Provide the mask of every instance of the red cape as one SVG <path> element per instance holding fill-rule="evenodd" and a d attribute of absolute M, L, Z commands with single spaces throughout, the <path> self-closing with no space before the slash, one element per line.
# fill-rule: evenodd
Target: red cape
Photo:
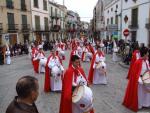
<path fill-rule="evenodd" d="M 133 69 L 132 70 L 133 66 L 133 65 L 137 59 L 136 56 L 137 53 L 139 53 L 139 50 L 135 50 L 132 54 L 132 57 L 130 67 L 128 72 L 127 79 L 130 79 L 131 73 Z"/>
<path fill-rule="evenodd" d="M 77 46 L 75 40 L 73 40 L 72 43 L 72 50 Z"/>
<path fill-rule="evenodd" d="M 75 49 L 73 49 L 70 54 L 69 64 L 68 68 L 69 67 L 72 65 L 71 62 L 71 58 L 74 54 Z"/>
<path fill-rule="evenodd" d="M 32 59 L 31 59 L 33 67 L 35 73 L 38 73 L 39 63 L 39 61 L 37 60 L 34 61 L 33 59 L 33 55 L 34 55 L 37 50 L 38 52 L 38 49 L 34 47 L 33 49 L 32 47 Z"/>
<path fill-rule="evenodd" d="M 136 112 L 138 111 L 138 81 L 141 71 L 142 65 L 142 61 L 143 61 L 141 58 L 139 59 L 134 63 L 133 67 L 134 71 L 133 69 L 131 73 L 130 79 L 127 86 L 125 95 L 123 103 L 123 105 L 132 110 Z"/>
<path fill-rule="evenodd" d="M 45 68 L 45 76 L 44 89 L 45 92 L 50 92 L 51 89 L 50 84 L 50 73 L 51 71 L 49 67 L 48 66 L 49 61 L 52 56 L 51 54 L 48 58 Z M 59 57 L 57 56 L 59 59 L 59 60 L 61 63 L 62 65 L 62 63 Z"/>
<path fill-rule="evenodd" d="M 98 52 L 96 52 L 93 57 L 92 61 L 91 62 L 90 70 L 89 71 L 88 80 L 90 84 L 93 84 L 93 78 L 94 74 L 93 73 L 94 71 L 93 66 L 96 58 L 96 54 L 97 56 Z M 104 56 L 104 55 L 101 51 L 101 55 Z"/>
<path fill-rule="evenodd" d="M 72 113 L 72 84 L 74 69 L 71 65 L 66 71 L 64 75 L 63 85 L 62 90 L 61 97 L 60 108 L 59 113 Z M 87 80 L 84 72 L 82 68 L 80 68 L 78 69 L 86 80 Z M 93 111 L 90 113 L 94 113 Z"/>
<path fill-rule="evenodd" d="M 92 46 L 89 46 L 85 48 L 89 50 L 87 51 L 90 52 L 94 55 L 94 50 Z M 83 62 L 85 57 L 85 52 L 83 50 L 82 54 L 82 58 L 81 58 Z"/>
<path fill-rule="evenodd" d="M 94 53 L 94 48 L 90 45 L 89 44 L 89 48 L 93 55 L 94 55 L 95 51 Z"/>
<path fill-rule="evenodd" d="M 39 59 L 38 59 L 34 61 L 33 62 L 34 71 L 37 73 L 39 73 Z M 43 55 L 44 56 L 45 56 L 44 52 L 41 52 Z M 39 52 L 39 53 L 40 53 L 40 52 Z"/>
<path fill-rule="evenodd" d="M 81 60 L 84 61 L 85 53 L 86 52 L 82 52 L 82 55 Z"/>

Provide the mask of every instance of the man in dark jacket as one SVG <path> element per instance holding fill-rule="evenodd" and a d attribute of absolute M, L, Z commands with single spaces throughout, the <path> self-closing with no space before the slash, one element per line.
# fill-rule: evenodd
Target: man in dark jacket
<path fill-rule="evenodd" d="M 4 48 L 0 47 L 0 65 L 3 65 L 4 63 L 4 54 L 2 49 Z"/>
<path fill-rule="evenodd" d="M 25 76 L 21 78 L 20 78 L 17 83 L 16 87 L 16 91 L 18 95 L 18 97 L 17 95 L 14 99 L 9 105 L 6 111 L 6 113 L 39 113 L 36 106 L 34 102 L 35 102 L 38 96 L 39 92 L 38 93 L 39 88 L 38 81 L 36 78 L 29 76 Z"/>

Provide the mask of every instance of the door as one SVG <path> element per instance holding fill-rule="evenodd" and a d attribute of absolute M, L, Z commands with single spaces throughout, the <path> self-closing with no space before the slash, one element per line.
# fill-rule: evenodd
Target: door
<path fill-rule="evenodd" d="M 36 33 L 36 40 L 39 44 L 42 40 L 41 35 L 40 33 Z"/>
<path fill-rule="evenodd" d="M 15 34 L 10 34 L 10 36 L 9 41 L 10 45 L 15 45 L 13 44 L 17 43 L 17 35 Z"/>
<path fill-rule="evenodd" d="M 2 35 L 0 35 L 0 47 L 2 44 Z"/>
<path fill-rule="evenodd" d="M 23 34 L 24 42 L 25 44 L 27 40 L 28 43 L 29 41 L 29 34 Z"/>

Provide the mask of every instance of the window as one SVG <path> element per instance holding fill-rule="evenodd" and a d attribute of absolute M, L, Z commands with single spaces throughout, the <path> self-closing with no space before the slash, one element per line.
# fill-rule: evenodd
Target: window
<path fill-rule="evenodd" d="M 14 14 L 12 13 L 7 13 L 8 23 L 8 28 L 10 29 L 14 29 L 15 27 L 14 22 L 15 24 L 14 19 Z"/>
<path fill-rule="evenodd" d="M 137 26 L 138 24 L 138 8 L 134 8 L 136 9 L 132 9 L 132 24 L 133 26 Z"/>
<path fill-rule="evenodd" d="M 132 1 L 136 3 L 137 0 L 134 0 Z"/>
<path fill-rule="evenodd" d="M 45 0 L 43 0 L 43 9 L 47 11 L 47 1 Z"/>
<path fill-rule="evenodd" d="M 27 16 L 26 15 L 22 15 L 22 23 L 23 25 L 27 25 Z"/>
<path fill-rule="evenodd" d="M 40 30 L 40 16 L 35 15 L 35 26 L 36 30 Z"/>
<path fill-rule="evenodd" d="M 51 7 L 51 16 L 53 16 L 53 7 Z"/>
<path fill-rule="evenodd" d="M 2 43 L 2 35 L 0 35 L 0 46 Z"/>
<path fill-rule="evenodd" d="M 136 41 L 136 39 L 137 31 L 132 31 L 131 34 L 131 41 L 134 41 L 132 42 Z"/>
<path fill-rule="evenodd" d="M 25 0 L 21 0 L 21 10 L 26 10 L 26 7 Z"/>
<path fill-rule="evenodd" d="M 4 29 L 3 28 L 2 23 L 0 23 L 0 30 Z"/>
<path fill-rule="evenodd" d="M 113 11 L 113 8 L 111 8 L 111 11 Z"/>
<path fill-rule="evenodd" d="M 118 7 L 118 5 L 116 5 L 116 10 Z"/>
<path fill-rule="evenodd" d="M 109 17 L 107 20 L 107 26 L 109 23 Z"/>
<path fill-rule="evenodd" d="M 49 18 L 45 17 L 44 18 L 45 30 L 48 30 L 49 29 L 48 24 L 48 19 Z"/>
<path fill-rule="evenodd" d="M 57 16 L 57 9 L 55 7 L 55 16 Z"/>
<path fill-rule="evenodd" d="M 38 0 L 34 0 L 34 7 L 38 8 L 39 7 L 38 2 Z"/>
<path fill-rule="evenodd" d="M 113 17 L 111 17 L 111 24 L 113 24 Z"/>
<path fill-rule="evenodd" d="M 109 10 L 106 12 L 109 13 Z"/>
<path fill-rule="evenodd" d="M 12 9 L 14 8 L 13 1 L 11 0 L 6 0 L 6 4 L 7 8 Z"/>
<path fill-rule="evenodd" d="M 115 24 L 118 24 L 118 15 L 116 15 L 115 20 Z"/>

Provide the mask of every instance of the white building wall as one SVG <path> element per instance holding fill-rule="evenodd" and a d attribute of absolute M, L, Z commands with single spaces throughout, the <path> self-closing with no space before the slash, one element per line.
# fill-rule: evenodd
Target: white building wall
<path fill-rule="evenodd" d="M 137 32 L 137 40 L 141 43 L 146 43 L 144 44 L 148 45 L 148 31 L 145 27 L 147 17 L 148 19 L 149 17 L 149 12 L 148 8 L 149 10 L 149 5 L 147 4 L 143 5 L 142 4 L 139 8 L 139 16 L 138 14 L 139 18 L 138 16 L 139 19 L 138 20 L 139 24 L 139 28 Z"/>
<path fill-rule="evenodd" d="M 111 19 L 113 16 L 113 24 L 115 24 L 116 15 L 118 15 L 118 29 L 119 33 L 118 31 L 118 37 L 122 37 L 121 36 L 120 32 L 121 34 L 120 30 L 121 32 L 121 0 L 113 0 L 113 1 L 106 5 L 104 9 L 105 24 L 105 27 L 107 27 L 107 25 L 111 25 Z M 105 39 L 107 35 L 111 36 L 112 33 L 109 32 L 109 34 L 106 30 L 105 33 Z M 107 24 L 107 19 L 109 19 L 109 24 Z M 118 8 L 116 8 L 117 5 Z M 114 12 L 117 11 L 117 13 Z M 110 10 L 113 9 L 112 11 Z"/>
<path fill-rule="evenodd" d="M 131 9 L 127 9 L 129 10 L 124 10 L 122 13 L 122 39 L 128 38 L 126 39 L 131 40 L 130 36 L 131 38 L 131 34 L 130 33 L 128 37 L 124 37 L 123 32 L 125 29 L 129 29 L 128 26 L 131 20 Z M 127 16 L 128 18 L 128 20 L 125 24 L 124 20 L 124 17 Z"/>
<path fill-rule="evenodd" d="M 44 17 L 47 17 L 49 22 L 48 6 L 48 0 L 46 0 L 47 2 L 47 10 L 48 11 L 44 10 L 43 5 L 43 0 L 38 0 L 38 8 L 35 8 L 34 5 L 34 0 L 31 0 L 31 7 L 32 13 L 31 11 L 32 17 L 32 28 L 34 31 L 35 27 L 35 15 L 38 16 L 40 16 L 40 26 L 42 30 L 46 30 L 43 28 L 45 28 L 44 19 Z M 33 37 L 35 41 L 35 34 L 33 34 Z"/>
<path fill-rule="evenodd" d="M 145 43 L 145 45 L 148 45 L 148 31 L 145 27 L 146 22 L 149 17 L 150 1 L 150 0 L 137 0 L 137 2 L 136 3 L 132 1 L 128 0 L 128 2 L 123 1 L 123 5 L 122 20 L 123 20 L 122 23 L 122 32 L 126 29 L 127 29 L 131 30 L 128 27 L 131 21 L 132 13 L 132 9 L 137 8 L 138 8 L 138 24 L 137 35 L 136 40 L 140 43 Z M 128 16 L 128 21 L 126 24 L 124 21 L 124 17 L 127 16 Z M 131 32 L 130 35 L 126 38 L 129 40 L 131 40 Z M 125 39 L 125 38 L 122 33 L 122 38 Z"/>

